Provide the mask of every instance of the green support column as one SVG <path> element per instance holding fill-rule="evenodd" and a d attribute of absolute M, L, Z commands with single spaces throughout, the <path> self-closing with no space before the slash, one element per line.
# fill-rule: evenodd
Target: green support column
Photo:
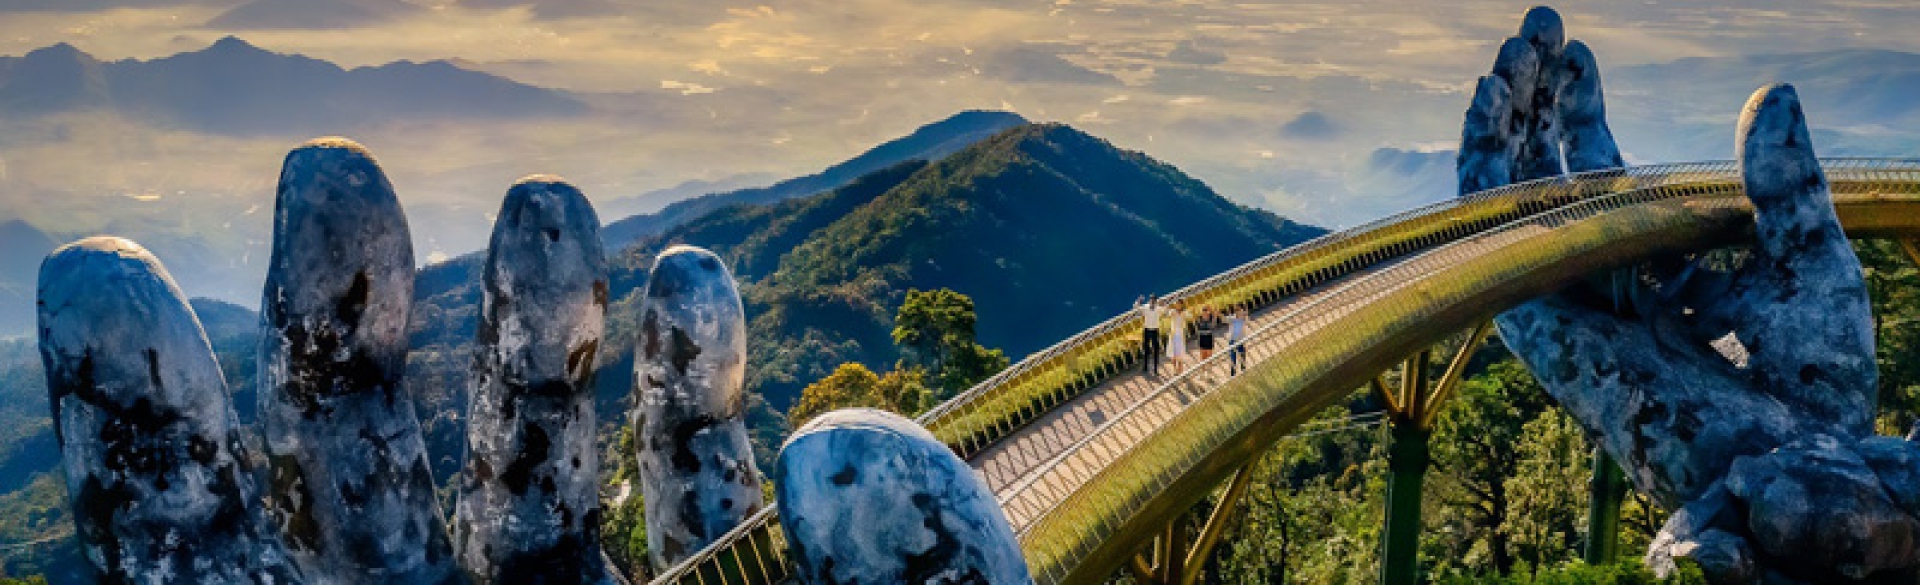
<path fill-rule="evenodd" d="M 1418 579 L 1418 550 L 1422 521 L 1421 504 L 1423 477 L 1430 464 L 1429 440 L 1431 432 L 1415 424 L 1395 422 L 1391 429 L 1392 442 L 1389 448 L 1390 475 L 1387 490 L 1387 502 L 1380 582 L 1384 585 L 1414 585 Z"/>
<path fill-rule="evenodd" d="M 1629 486 L 1621 469 L 1603 449 L 1596 447 L 1593 454 L 1592 477 L 1590 481 L 1590 503 L 1587 539 L 1584 554 L 1585 562 L 1590 565 L 1599 565 L 1615 562 L 1618 554 L 1618 537 L 1621 507 Z"/>

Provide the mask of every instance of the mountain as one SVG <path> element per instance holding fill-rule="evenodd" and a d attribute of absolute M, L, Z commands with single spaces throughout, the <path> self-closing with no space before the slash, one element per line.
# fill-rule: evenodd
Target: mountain
<path fill-rule="evenodd" d="M 603 218 L 626 218 L 637 215 L 655 213 L 674 203 L 705 195 L 746 189 L 773 183 L 779 177 L 769 173 L 742 173 L 711 180 L 699 179 L 689 180 L 673 186 L 648 192 L 633 196 L 617 197 L 594 203 L 597 213 Z"/>
<path fill-rule="evenodd" d="M 635 294 L 655 253 L 675 244 L 697 244 L 721 254 L 744 284 L 749 321 L 749 387 L 777 409 L 787 406 L 802 387 L 849 359 L 885 370 L 897 359 L 890 337 L 892 316 L 908 289 L 952 288 L 973 297 L 980 316 L 977 331 L 982 344 L 1003 349 L 1016 359 L 1126 309 L 1138 294 L 1170 290 L 1324 232 L 1230 202 L 1173 167 L 1064 126 L 1024 124 L 1002 132 L 933 163 L 910 161 L 868 174 L 838 189 L 771 205 L 738 205 L 715 210 L 643 241 L 613 257 L 615 297 Z M 624 314 L 617 311 L 610 331 L 631 330 Z M 617 307 L 636 301 L 629 295 Z"/>
<path fill-rule="evenodd" d="M 979 316 L 976 335 L 984 346 L 1001 348 L 1016 359 L 1122 311 L 1140 294 L 1165 292 L 1325 232 L 1232 203 L 1174 167 L 1060 124 L 1019 126 L 926 167 L 878 197 L 814 233 L 779 259 L 779 266 L 750 289 L 750 376 L 772 404 L 785 405 L 806 385 L 845 359 L 887 369 L 897 357 L 890 340 L 893 314 L 908 289 L 950 288 L 973 297 Z M 782 356 L 817 354 L 811 363 L 782 363 Z"/>
<path fill-rule="evenodd" d="M 34 50 L 19 58 L 0 58 L 0 110 L 21 115 L 38 115 L 58 112 L 70 109 L 107 106 L 111 100 L 104 71 L 100 62 L 70 44 L 61 43 Z"/>
<path fill-rule="evenodd" d="M 664 232 L 670 227 L 723 207 L 739 204 L 767 204 L 837 188 L 860 176 L 909 160 L 937 160 L 1006 129 L 1027 122 L 1016 113 L 995 111 L 964 111 L 945 119 L 923 126 L 906 136 L 879 145 L 853 158 L 834 165 L 818 173 L 783 181 L 767 187 L 746 189 L 697 197 L 667 206 L 657 213 L 628 217 L 608 224 L 601 234 L 611 249 L 619 249 L 639 240 Z"/>
<path fill-rule="evenodd" d="M 403 120 L 506 119 L 578 115 L 587 109 L 582 102 L 563 92 L 525 85 L 500 77 L 460 68 L 446 61 L 417 62 L 405 61 L 348 70 L 322 60 L 267 51 L 230 35 L 201 50 L 157 59 L 102 62 L 66 43 L 33 51 L 22 57 L 0 57 L 0 115 L 31 116 L 86 109 L 107 108 L 163 126 L 226 134 L 283 133 L 333 133 Z"/>

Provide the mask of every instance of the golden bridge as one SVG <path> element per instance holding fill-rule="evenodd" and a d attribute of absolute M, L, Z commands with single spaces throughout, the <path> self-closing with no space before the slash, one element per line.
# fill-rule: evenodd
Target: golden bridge
<path fill-rule="evenodd" d="M 1385 397 L 1395 431 L 1428 429 L 1462 377 L 1468 357 L 1489 332 L 1493 314 L 1597 272 L 1633 265 L 1659 255 L 1708 250 L 1752 241 L 1752 212 L 1735 162 L 1708 162 L 1613 169 L 1515 184 L 1423 207 L 1309 241 L 1206 279 L 1167 296 L 1191 306 L 1248 306 L 1252 316 L 1245 348 L 1253 366 L 1232 376 L 1225 351 L 1181 374 L 1154 379 L 1140 374 L 1136 360 L 1141 317 L 1124 313 L 1034 354 L 917 419 L 982 474 L 1004 509 L 1038 584 L 1097 583 L 1124 569 L 1149 583 L 1192 583 L 1206 554 L 1223 534 L 1232 505 L 1218 506 L 1189 544 L 1170 525 L 1195 504 L 1224 487 L 1223 502 L 1243 494 L 1252 461 L 1315 414 L 1370 384 Z M 1822 159 L 1836 210 L 1850 237 L 1899 239 L 1908 257 L 1920 264 L 1920 160 Z M 776 515 L 771 506 L 655 580 L 654 584 L 754 584 L 786 581 L 792 570 Z M 1396 510 L 1409 499 L 1418 518 L 1418 481 L 1389 499 L 1386 565 L 1412 563 L 1411 548 L 1394 546 Z M 1426 354 L 1467 332 L 1448 368 L 1430 374 Z M 1389 387 L 1382 374 L 1397 368 L 1400 382 Z M 1153 544 L 1155 563 L 1138 553 Z"/>

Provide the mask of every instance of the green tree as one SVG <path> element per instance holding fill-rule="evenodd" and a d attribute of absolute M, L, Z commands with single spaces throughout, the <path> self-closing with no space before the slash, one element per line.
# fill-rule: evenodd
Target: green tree
<path fill-rule="evenodd" d="M 1216 550 L 1209 578 L 1205 582 L 1239 584 L 1331 583 L 1371 583 L 1376 579 L 1379 529 L 1383 518 L 1385 467 L 1380 427 L 1348 423 L 1354 409 L 1339 405 L 1320 414 L 1295 438 L 1282 441 L 1255 464 L 1252 478 L 1229 533 Z"/>
<path fill-rule="evenodd" d="M 1873 310 L 1879 371 L 1880 431 L 1887 434 L 1905 434 L 1920 414 L 1920 268 L 1907 258 L 1897 242 L 1886 240 L 1855 241 L 1855 249 L 1862 262 Z"/>
<path fill-rule="evenodd" d="M 1484 374 L 1466 380 L 1440 414 L 1432 442 L 1434 462 L 1428 492 L 1439 499 L 1440 533 L 1453 536 L 1441 543 L 1439 555 L 1427 557 L 1444 564 L 1438 568 L 1476 573 L 1508 574 L 1517 560 L 1511 531 L 1502 529 L 1513 512 L 1514 500 L 1508 482 L 1520 473 L 1526 424 L 1539 417 L 1549 406 L 1547 395 L 1523 366 L 1511 358 L 1494 363 Z"/>
<path fill-rule="evenodd" d="M 858 362 L 848 362 L 842 364 L 830 375 L 806 387 L 797 401 L 788 411 L 789 424 L 796 429 L 818 415 L 841 408 L 868 407 L 891 411 L 906 416 L 916 415 L 926 408 L 928 390 L 925 386 L 923 373 L 916 369 L 897 370 L 880 377 Z"/>
<path fill-rule="evenodd" d="M 625 570 L 627 575 L 643 578 L 650 574 L 643 496 L 636 476 L 638 468 L 632 425 L 621 425 L 602 460 L 614 462 L 614 471 L 608 479 L 608 486 L 616 496 L 607 503 L 601 534 L 602 549 L 615 564 Z"/>
<path fill-rule="evenodd" d="M 1680 568 L 1675 574 L 1663 579 L 1656 576 L 1637 561 L 1624 561 L 1619 563 L 1595 566 L 1575 562 L 1537 571 L 1504 576 L 1449 576 L 1436 581 L 1443 585 L 1705 585 L 1705 578 L 1696 565 L 1683 561 Z"/>
<path fill-rule="evenodd" d="M 986 348 L 975 342 L 975 327 L 977 319 L 971 298 L 949 289 L 938 289 L 929 291 L 910 290 L 897 314 L 892 336 L 903 357 L 895 370 L 923 369 L 942 399 L 952 396 L 1006 367 L 1009 359 L 999 350 Z"/>
<path fill-rule="evenodd" d="M 1560 409 L 1551 408 L 1523 425 L 1521 439 L 1513 448 L 1518 451 L 1519 459 L 1514 475 L 1505 481 L 1511 508 L 1501 528 L 1519 559 L 1534 567 L 1552 566 L 1578 557 L 1583 542 L 1589 491 L 1582 489 L 1591 476 L 1591 450 L 1578 423 Z"/>

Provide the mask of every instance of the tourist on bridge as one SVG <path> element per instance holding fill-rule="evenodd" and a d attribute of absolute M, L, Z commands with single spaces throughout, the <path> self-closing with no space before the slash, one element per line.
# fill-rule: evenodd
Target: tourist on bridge
<path fill-rule="evenodd" d="M 1237 375 L 1241 367 L 1241 362 L 1245 359 L 1246 351 L 1243 345 L 1247 333 L 1248 311 L 1245 305 L 1238 306 L 1227 320 L 1227 339 L 1230 364 L 1230 375 Z"/>
<path fill-rule="evenodd" d="M 1166 353 L 1171 364 L 1175 367 L 1177 372 L 1184 372 L 1189 364 L 1189 351 L 1187 345 L 1188 331 L 1188 314 L 1184 308 L 1182 301 L 1174 301 L 1165 311 L 1169 321 L 1170 338 L 1167 343 Z"/>
<path fill-rule="evenodd" d="M 1197 361 L 1204 361 L 1210 358 L 1213 353 L 1216 333 L 1218 329 L 1222 324 L 1221 316 L 1213 306 L 1206 306 L 1199 310 L 1194 326 L 1199 356 Z"/>
<path fill-rule="evenodd" d="M 1160 326 L 1165 310 L 1161 300 L 1152 294 L 1137 298 L 1133 308 L 1141 314 L 1143 323 L 1142 342 L 1142 372 L 1156 376 L 1158 375 L 1164 339 L 1161 335 Z"/>

